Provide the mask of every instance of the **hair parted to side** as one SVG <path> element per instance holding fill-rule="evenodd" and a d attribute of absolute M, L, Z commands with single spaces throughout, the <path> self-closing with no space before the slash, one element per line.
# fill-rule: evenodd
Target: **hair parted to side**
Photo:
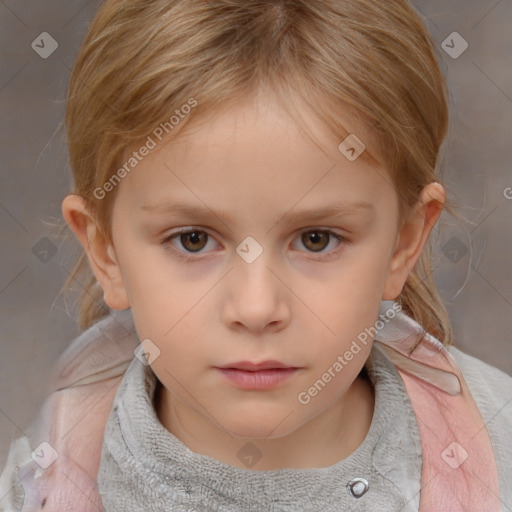
<path fill-rule="evenodd" d="M 407 0 L 218 0 L 105 0 L 90 26 L 74 66 L 69 85 L 66 117 L 67 139 L 74 180 L 74 193 L 84 198 L 107 241 L 111 241 L 110 221 L 116 188 L 99 200 L 93 192 L 105 184 L 125 161 L 127 151 L 146 140 L 156 127 L 192 98 L 198 102 L 192 113 L 181 120 L 175 134 L 180 134 L 188 124 L 264 90 L 273 93 L 298 121 L 297 99 L 307 103 L 340 143 L 349 133 L 339 118 L 353 112 L 372 136 L 359 136 L 367 146 L 360 158 L 385 166 L 399 199 L 400 223 L 406 219 L 424 186 L 434 181 L 442 182 L 436 170 L 440 148 L 447 134 L 449 121 L 446 83 L 438 62 L 430 34 Z M 404 311 L 445 344 L 452 344 L 452 331 L 449 318 L 432 276 L 431 247 L 429 243 L 409 276 L 398 300 Z M 109 312 L 84 251 L 65 284 L 63 290 L 80 274 L 87 273 L 87 285 L 80 298 L 79 324 L 83 330 Z M 444 210 L 456 215 L 448 200 Z"/>

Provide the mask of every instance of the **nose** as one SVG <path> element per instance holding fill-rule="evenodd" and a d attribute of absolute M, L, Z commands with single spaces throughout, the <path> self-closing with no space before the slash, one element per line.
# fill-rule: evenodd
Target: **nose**
<path fill-rule="evenodd" d="M 272 264 L 267 257 L 265 251 L 254 262 L 248 263 L 241 258 L 235 261 L 235 268 L 229 274 L 229 281 L 227 285 L 228 294 L 223 309 L 223 320 L 230 329 L 245 329 L 256 334 L 267 331 L 276 332 L 284 328 L 290 322 L 289 292 L 278 272 L 272 268 Z"/>

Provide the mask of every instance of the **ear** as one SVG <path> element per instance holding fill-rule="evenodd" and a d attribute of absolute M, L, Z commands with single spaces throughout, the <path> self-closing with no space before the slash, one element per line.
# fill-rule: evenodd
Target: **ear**
<path fill-rule="evenodd" d="M 76 195 L 67 195 L 62 202 L 62 214 L 67 224 L 77 237 L 87 254 L 92 269 L 96 278 L 103 290 L 105 303 L 112 309 L 121 310 L 129 308 L 130 304 L 113 245 L 108 243 L 98 227 L 92 215 L 87 208 L 83 197 Z"/>
<path fill-rule="evenodd" d="M 418 260 L 426 244 L 431 231 L 437 222 L 442 212 L 445 200 L 445 190 L 439 183 L 433 182 L 424 187 L 410 217 L 403 225 L 397 235 L 394 252 L 390 262 L 389 271 L 383 292 L 382 300 L 395 300 L 400 294 L 406 282 L 408 276 Z"/>

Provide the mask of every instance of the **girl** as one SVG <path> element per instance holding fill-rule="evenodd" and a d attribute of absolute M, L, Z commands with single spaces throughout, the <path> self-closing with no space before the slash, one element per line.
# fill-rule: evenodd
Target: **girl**
<path fill-rule="evenodd" d="M 342 0 L 105 0 L 91 25 L 71 75 L 66 120 L 75 191 L 62 202 L 62 215 L 85 249 L 68 283 L 84 271 L 90 276 L 81 300 L 80 323 L 84 330 L 57 363 L 54 389 L 30 434 L 13 443 L 2 479 L 3 510 L 156 511 L 499 511 L 512 510 L 512 378 L 454 348 L 449 320 L 432 278 L 427 240 L 443 209 L 452 210 L 437 172 L 438 153 L 448 127 L 446 88 L 430 36 L 408 1 Z"/>

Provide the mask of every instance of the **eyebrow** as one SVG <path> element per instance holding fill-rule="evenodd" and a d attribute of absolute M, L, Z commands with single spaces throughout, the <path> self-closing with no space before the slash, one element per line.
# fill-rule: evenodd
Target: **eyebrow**
<path fill-rule="evenodd" d="M 366 201 L 355 201 L 353 202 L 343 202 L 330 205 L 319 208 L 293 211 L 293 207 L 290 211 L 280 213 L 273 218 L 272 222 L 275 224 L 286 218 L 287 222 L 298 222 L 308 220 L 318 220 L 332 217 L 352 214 L 365 211 L 373 212 L 376 210 L 372 204 Z M 211 220 L 213 215 L 228 224 L 232 224 L 233 217 L 225 210 L 220 210 L 214 211 L 205 206 L 200 206 L 182 202 L 175 203 L 149 204 L 140 207 L 145 211 L 161 215 L 187 216 L 200 219 Z"/>

